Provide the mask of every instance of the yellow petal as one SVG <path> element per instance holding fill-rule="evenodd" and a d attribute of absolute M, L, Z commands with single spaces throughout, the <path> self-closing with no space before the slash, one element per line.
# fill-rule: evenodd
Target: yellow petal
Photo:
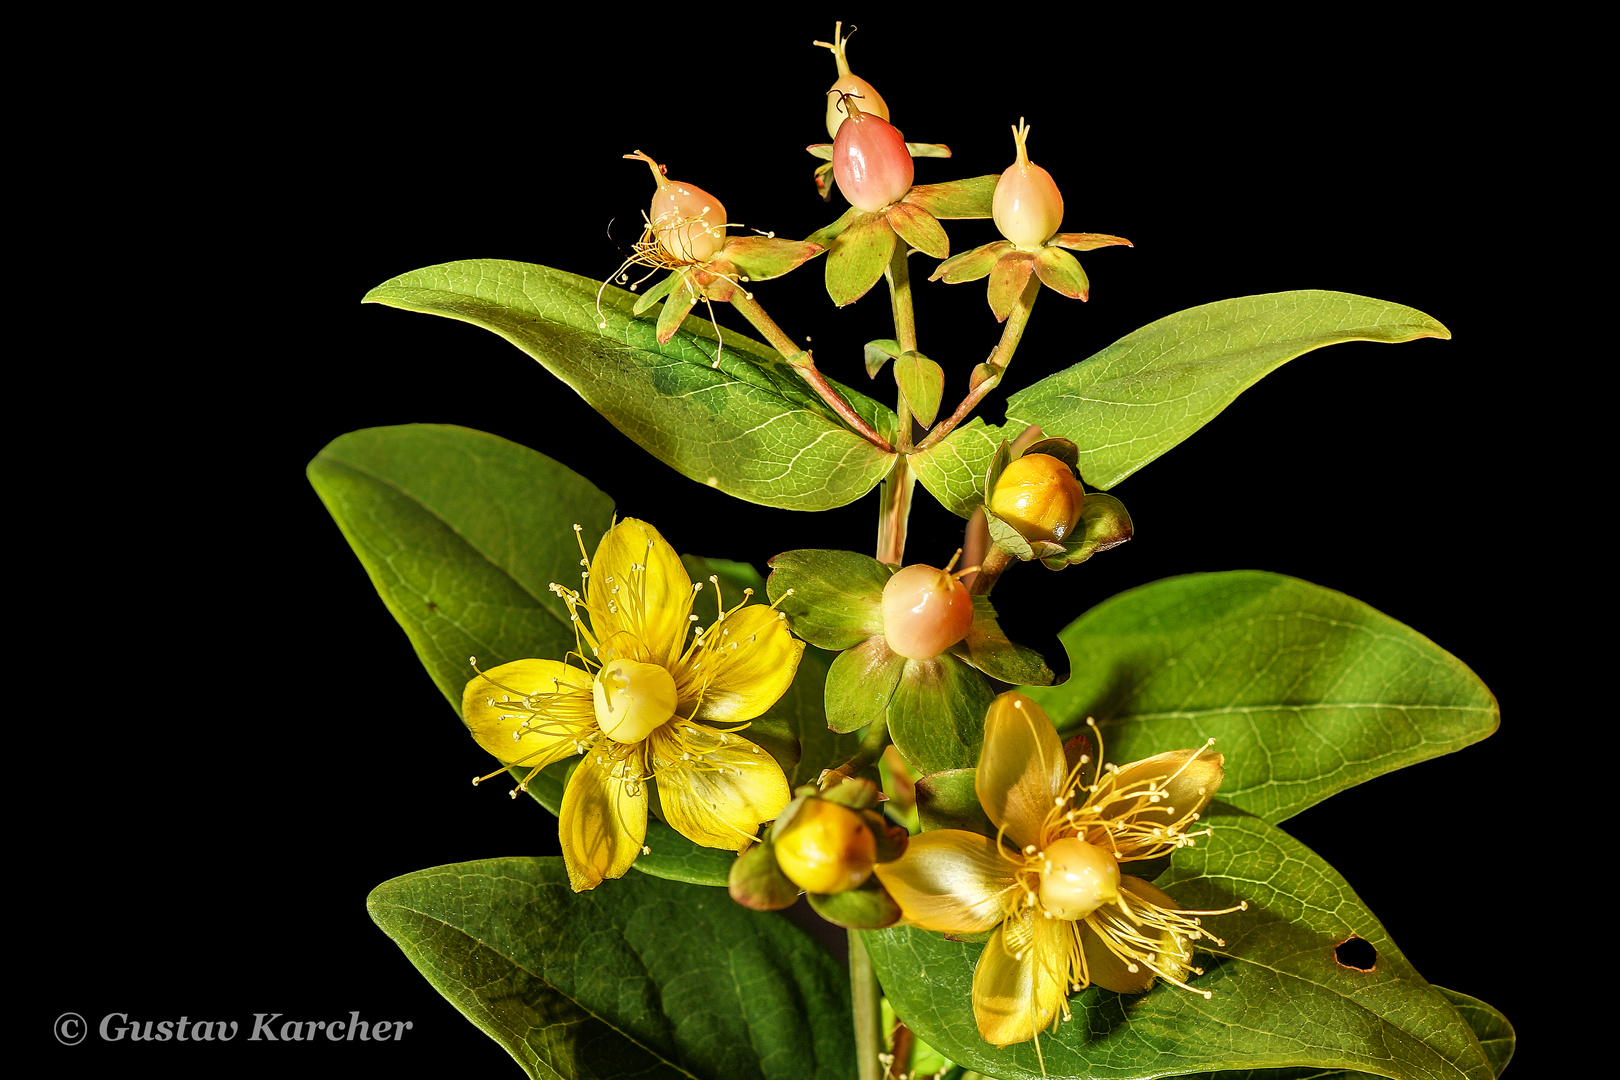
<path fill-rule="evenodd" d="M 692 584 L 677 554 L 652 525 L 629 517 L 615 524 L 602 540 L 591 563 L 588 590 L 591 626 L 597 637 L 603 661 L 621 656 L 671 669 L 683 651 L 688 630 L 692 596 Z"/>
<path fill-rule="evenodd" d="M 463 717 L 476 742 L 502 762 L 539 768 L 577 752 L 576 740 L 592 735 L 596 726 L 589 673 L 556 661 L 529 659 L 502 664 L 469 681 L 463 693 Z"/>
<path fill-rule="evenodd" d="M 1123 766 L 1110 780 L 1113 790 L 1124 794 L 1122 798 L 1110 799 L 1108 790 L 1101 790 L 1096 797 L 1103 819 L 1126 820 L 1137 826 L 1185 826 L 1213 798 L 1224 777 L 1223 756 L 1202 748 L 1164 753 Z M 1162 853 L 1166 846 L 1141 835 L 1135 839 L 1121 838 L 1118 845 L 1122 859 Z M 1150 787 L 1162 793 L 1156 802 L 1144 796 Z"/>
<path fill-rule="evenodd" d="M 740 852 L 756 835 L 760 824 L 774 819 L 788 804 L 791 795 L 784 773 L 775 759 L 747 739 L 676 719 L 652 733 L 648 744 L 664 817 L 670 826 L 697 844 Z"/>
<path fill-rule="evenodd" d="M 1118 904 L 1104 905 L 1080 924 L 1080 936 L 1091 982 L 1118 993 L 1140 993 L 1148 989 L 1158 973 L 1183 982 L 1189 972 L 1192 958 L 1189 946 L 1176 934 L 1161 926 L 1133 923 Z M 1120 887 L 1128 906 L 1141 917 L 1149 905 L 1168 911 L 1177 910 L 1171 897 L 1144 880 L 1126 875 L 1121 878 Z"/>
<path fill-rule="evenodd" d="M 1038 1031 L 1050 1026 L 1065 1002 L 1067 993 L 1066 974 L 1069 938 L 1073 924 L 1063 920 L 1045 918 L 1029 908 L 998 930 L 987 944 L 975 969 L 972 991 L 974 1014 L 981 1037 L 998 1047 L 1029 1040 Z"/>
<path fill-rule="evenodd" d="M 975 933 L 990 929 L 1003 919 L 1014 885 L 1013 865 L 999 852 L 995 840 L 967 831 L 940 829 L 913 836 L 899 859 L 875 866 L 880 880 L 901 908 L 905 921 L 924 929 L 952 933 Z"/>
<path fill-rule="evenodd" d="M 676 674 L 681 714 L 691 715 L 696 704 L 695 718 L 715 723 L 734 723 L 754 719 L 769 710 L 790 687 L 805 646 L 788 632 L 784 619 L 764 604 L 741 608 L 706 632 L 704 642 Z"/>
<path fill-rule="evenodd" d="M 634 760 L 617 762 L 601 751 L 588 752 L 568 781 L 560 810 L 560 841 L 571 885 L 576 892 L 592 889 L 604 879 L 621 877 L 627 872 L 645 843 L 648 799 L 645 784 L 622 779 L 614 772 L 632 768 L 639 776 L 639 763 Z"/>
<path fill-rule="evenodd" d="M 1012 690 L 997 697 L 987 713 L 983 746 L 975 778 L 975 788 L 983 808 L 994 825 L 1005 828 L 1007 838 L 1020 847 L 1042 844 L 1041 825 L 1063 791 L 1066 767 L 1062 744 L 1048 715 L 1031 699 Z"/>

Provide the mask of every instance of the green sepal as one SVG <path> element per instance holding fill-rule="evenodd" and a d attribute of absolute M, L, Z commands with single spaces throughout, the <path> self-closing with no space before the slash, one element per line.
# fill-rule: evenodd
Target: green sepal
<path fill-rule="evenodd" d="M 741 729 L 716 728 L 716 730 L 737 730 L 740 737 L 754 743 L 776 760 L 781 767 L 785 776 L 791 776 L 800 759 L 801 749 L 799 740 L 788 720 L 761 717 L 753 720 Z"/>
<path fill-rule="evenodd" d="M 998 322 L 1004 322 L 1016 304 L 1035 266 L 1034 255 L 1016 250 L 997 260 L 989 275 L 988 302 Z"/>
<path fill-rule="evenodd" d="M 768 596 L 788 618 L 789 626 L 798 637 L 823 649 L 844 650 L 883 632 L 882 591 L 894 571 L 876 560 L 853 552 L 822 549 L 800 549 L 779 554 L 769 561 L 771 572 L 766 584 Z"/>
<path fill-rule="evenodd" d="M 993 837 L 997 831 L 984 812 L 975 788 L 976 768 L 964 768 L 938 772 L 918 779 L 916 786 L 918 815 L 924 831 L 945 828 L 962 830 Z"/>
<path fill-rule="evenodd" d="M 914 351 L 908 351 L 897 359 L 894 373 L 896 381 L 911 413 L 922 426 L 928 427 L 933 424 L 938 412 L 943 393 L 944 372 L 938 363 Z"/>
<path fill-rule="evenodd" d="M 836 185 L 831 162 L 827 162 L 817 167 L 813 175 L 813 181 L 823 201 L 829 201 Z"/>
<path fill-rule="evenodd" d="M 876 862 L 885 862 L 892 861 L 902 856 L 909 841 L 909 833 L 905 828 L 899 825 L 890 824 L 879 811 L 871 809 L 859 811 L 875 839 L 874 856 Z"/>
<path fill-rule="evenodd" d="M 940 264 L 930 277 L 930 281 L 943 279 L 948 284 L 962 283 L 981 279 L 988 275 L 998 259 L 1007 252 L 1013 250 L 1011 243 L 1003 239 L 988 243 L 951 257 Z"/>
<path fill-rule="evenodd" d="M 935 217 L 922 208 L 902 200 L 886 209 L 883 214 L 897 234 L 910 246 L 937 259 L 946 259 L 949 255 L 949 240 L 943 228 Z"/>
<path fill-rule="evenodd" d="M 746 907 L 761 911 L 780 910 L 793 905 L 801 890 L 788 879 L 778 866 L 772 845 L 767 841 L 753 846 L 733 861 L 728 876 L 728 890 L 733 900 Z"/>
<path fill-rule="evenodd" d="M 1083 479 L 1079 472 L 1079 449 L 1072 440 L 1059 437 L 1042 439 L 1028 446 L 1021 452 L 1020 457 L 1036 454 L 1040 454 L 1052 457 L 1066 464 L 1075 474 L 1077 479 Z"/>
<path fill-rule="evenodd" d="M 822 245 L 810 242 L 763 236 L 744 236 L 729 238 L 724 249 L 725 259 L 738 269 L 747 282 L 767 280 L 778 277 L 794 269 L 825 250 Z"/>
<path fill-rule="evenodd" d="M 1107 234 L 1071 232 L 1073 233 L 1057 233 L 1047 244 L 1079 251 L 1088 251 L 1114 245 L 1135 246 L 1125 238 Z"/>
<path fill-rule="evenodd" d="M 837 238 L 859 218 L 869 215 L 855 207 L 851 206 L 836 220 L 805 238 L 806 242 L 813 243 L 824 248 L 829 248 L 833 240 Z"/>
<path fill-rule="evenodd" d="M 941 144 L 934 144 L 907 142 L 905 145 L 910 156 L 914 158 L 949 158 L 953 155 L 948 146 Z"/>
<path fill-rule="evenodd" d="M 985 474 L 983 497 L 984 504 L 988 505 L 999 477 L 1013 459 L 1010 442 L 1003 438 L 997 446 L 990 460 L 989 466 Z"/>
<path fill-rule="evenodd" d="M 839 784 L 821 793 L 819 797 L 857 811 L 867 810 L 881 802 L 881 792 L 877 785 L 866 779 L 846 776 Z"/>
<path fill-rule="evenodd" d="M 1040 249 L 1035 256 L 1035 269 L 1042 282 L 1050 288 L 1067 297 L 1084 301 L 1088 298 L 1089 281 L 1079 261 L 1072 255 L 1058 247 L 1047 246 Z"/>
<path fill-rule="evenodd" d="M 668 294 L 684 277 L 684 271 L 677 271 L 669 274 L 647 291 L 639 295 L 632 308 L 633 314 L 640 315 L 654 303 Z"/>
<path fill-rule="evenodd" d="M 982 743 L 985 718 L 995 693 L 985 675 L 949 652 L 928 660 L 902 659 L 903 669 L 886 706 L 891 741 L 914 770 L 922 775 L 976 764 Z"/>
<path fill-rule="evenodd" d="M 984 510 L 989 533 L 992 540 L 1001 550 L 1021 561 L 1031 561 L 1037 557 L 1037 553 L 1032 544 L 1015 527 L 997 516 L 986 503 Z M 1060 545 L 1051 545 L 1059 554 L 1062 550 Z M 1055 553 L 1047 551 L 1042 557 Z"/>
<path fill-rule="evenodd" d="M 866 343 L 864 349 L 865 366 L 869 377 L 874 379 L 888 360 L 898 358 L 902 351 L 898 341 L 894 339 L 879 339 Z"/>
<path fill-rule="evenodd" d="M 921 207 L 938 219 L 968 219 L 991 218 L 993 194 L 1000 175 L 988 175 L 978 177 L 934 184 L 914 185 L 902 201 Z"/>
<path fill-rule="evenodd" d="M 885 718 L 892 698 L 903 676 L 907 661 L 889 648 L 883 636 L 879 634 L 839 653 L 828 670 L 825 692 L 827 726 L 837 733 L 847 733 Z"/>
<path fill-rule="evenodd" d="M 832 161 L 834 144 L 830 143 L 824 143 L 822 144 L 813 144 L 806 147 L 806 151 L 814 157 L 830 163 Z"/>
<path fill-rule="evenodd" d="M 882 214 L 867 214 L 863 213 L 837 236 L 831 243 L 826 263 L 826 286 L 830 297 L 840 308 L 856 301 L 875 285 L 889 265 L 898 239 L 894 230 Z"/>
<path fill-rule="evenodd" d="M 1050 685 L 1056 677 L 1038 651 L 1010 641 L 999 626 L 994 608 L 988 596 L 976 595 L 972 597 L 974 613 L 973 621 L 965 640 L 951 649 L 957 656 L 991 677 L 1013 685 Z"/>
<path fill-rule="evenodd" d="M 901 918 L 901 909 L 873 875 L 862 887 L 835 894 L 809 894 L 810 905 L 824 920 L 849 929 L 864 929 L 873 930 L 893 926 Z"/>
<path fill-rule="evenodd" d="M 1129 514 L 1121 501 L 1110 495 L 1099 492 L 1089 492 L 1085 495 L 1079 526 L 1075 535 L 1063 542 L 1063 553 L 1046 557 L 1043 561 L 1050 568 L 1059 569 L 1082 562 L 1099 552 L 1115 547 L 1131 539 L 1133 532 L 1133 525 Z"/>
<path fill-rule="evenodd" d="M 681 271 L 679 285 L 673 290 L 665 301 L 657 320 L 656 330 L 658 344 L 667 344 L 678 330 L 696 302 L 697 297 L 692 282 L 685 271 Z"/>

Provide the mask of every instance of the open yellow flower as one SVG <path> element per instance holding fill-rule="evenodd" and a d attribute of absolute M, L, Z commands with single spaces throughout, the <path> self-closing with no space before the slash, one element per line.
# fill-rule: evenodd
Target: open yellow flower
<path fill-rule="evenodd" d="M 998 1047 L 1029 1040 L 1041 1029 L 1070 1017 L 1067 996 L 1093 983 L 1124 994 L 1145 991 L 1157 976 L 1191 991 L 1191 942 L 1205 936 L 1221 943 L 1199 925 L 1200 912 L 1180 910 L 1169 896 L 1146 881 L 1119 873 L 1119 863 L 1156 858 L 1195 841 L 1188 831 L 1223 779 L 1222 757 L 1205 747 L 1162 754 L 1126 766 L 1093 768 L 1087 755 L 1069 764 L 1051 721 L 1034 701 L 1014 691 L 999 695 L 989 710 L 975 781 L 976 795 L 998 833 L 996 838 L 943 828 L 913 837 L 899 860 L 878 864 L 876 871 L 911 925 L 944 933 L 971 934 L 995 929 L 976 966 L 971 996 L 980 1035 Z M 1090 785 L 1080 781 L 1086 771 L 1095 774 Z"/>
<path fill-rule="evenodd" d="M 542 768 L 575 753 L 583 756 L 565 789 L 559 815 L 561 845 L 573 889 L 581 892 L 625 873 L 644 848 L 650 779 L 655 781 L 663 818 L 681 834 L 703 846 L 740 850 L 789 803 L 790 791 L 780 764 L 737 731 L 773 706 L 791 684 L 805 644 L 789 635 L 784 618 L 771 607 L 738 605 L 727 611 L 717 597 L 716 622 L 691 634 L 693 600 L 703 583 L 693 585 L 674 550 L 651 525 L 629 518 L 612 526 L 595 551 L 579 591 L 552 583 L 571 611 L 579 648 L 564 661 L 531 659 L 502 664 L 468 682 L 462 713 L 477 743 L 511 767 Z"/>

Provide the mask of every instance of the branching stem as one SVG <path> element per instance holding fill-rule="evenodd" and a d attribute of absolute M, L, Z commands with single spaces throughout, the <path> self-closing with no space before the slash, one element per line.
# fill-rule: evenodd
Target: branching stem
<path fill-rule="evenodd" d="M 1042 284 L 1038 276 L 1032 273 L 1029 280 L 1005 323 L 1002 336 L 984 366 L 989 369 L 989 374 L 975 385 L 953 413 L 934 427 L 918 445 L 917 450 L 926 450 L 941 441 L 965 419 L 982 399 L 998 385 L 1020 342 Z"/>

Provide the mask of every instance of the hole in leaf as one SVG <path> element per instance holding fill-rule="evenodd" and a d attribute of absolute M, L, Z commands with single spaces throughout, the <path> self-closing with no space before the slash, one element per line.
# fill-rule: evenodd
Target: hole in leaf
<path fill-rule="evenodd" d="M 1335 947 L 1335 959 L 1342 966 L 1362 971 L 1370 971 L 1374 969 L 1378 958 L 1375 948 L 1363 938 L 1352 936 Z"/>

